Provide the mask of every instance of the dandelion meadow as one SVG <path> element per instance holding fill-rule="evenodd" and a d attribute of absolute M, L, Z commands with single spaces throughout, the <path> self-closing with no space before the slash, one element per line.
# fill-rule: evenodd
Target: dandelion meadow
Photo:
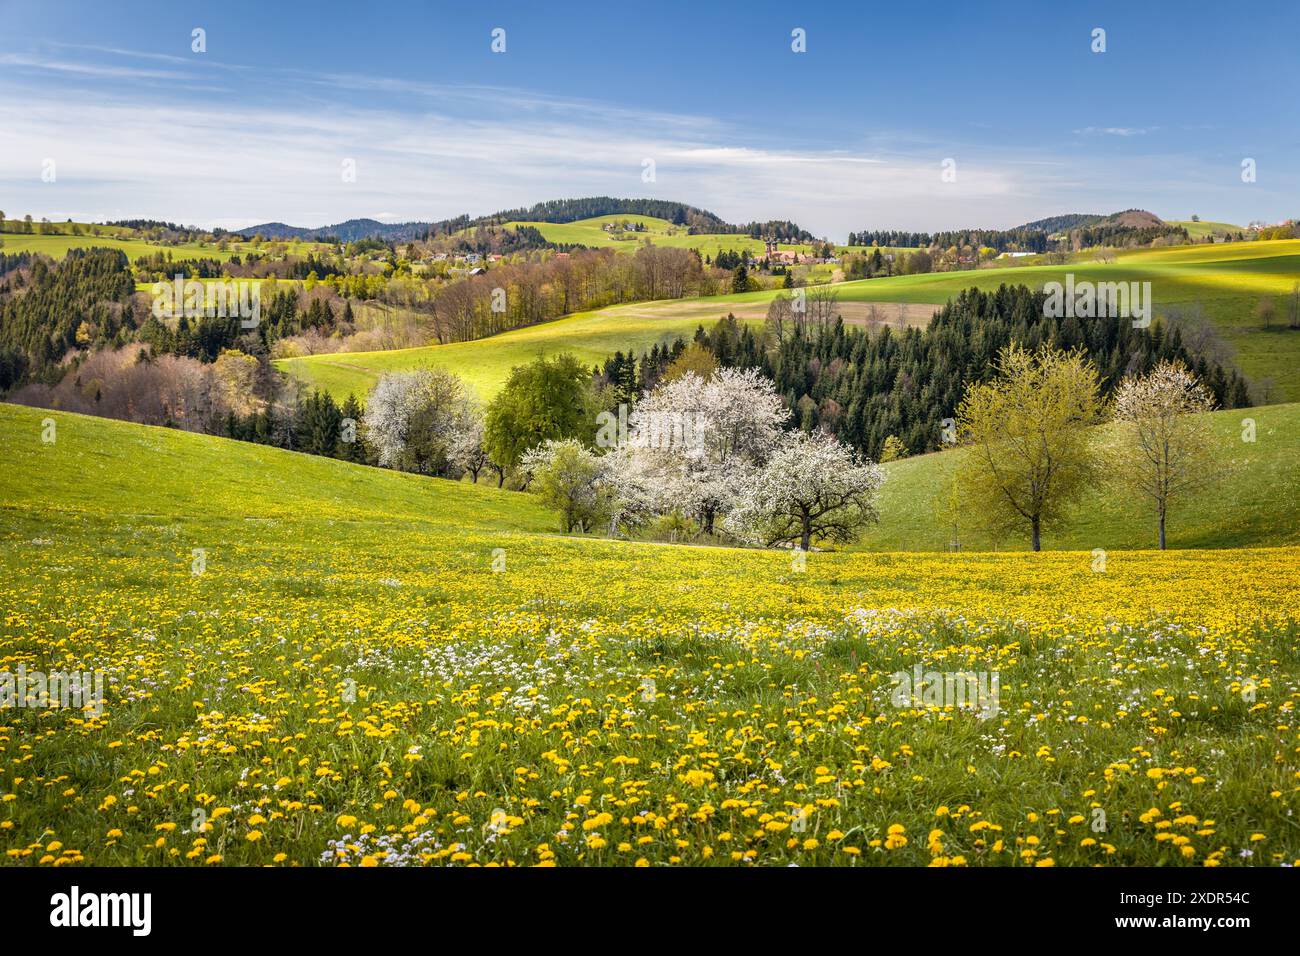
<path fill-rule="evenodd" d="M 530 496 L 450 483 L 186 433 L 57 413 L 58 442 L 38 441 L 45 412 L 0 405 L 0 434 L 10 460 L 0 475 L 0 661 L 6 670 L 104 672 L 103 707 L 17 706 L 0 711 L 0 845 L 10 865 L 289 866 L 1029 866 L 1294 864 L 1300 856 L 1296 808 L 1300 763 L 1299 548 L 1113 553 L 1100 571 L 1089 552 L 950 554 L 811 553 L 798 571 L 787 553 L 562 537 Z M 995 708 L 898 698 L 898 677 L 917 672 L 997 672 Z"/>

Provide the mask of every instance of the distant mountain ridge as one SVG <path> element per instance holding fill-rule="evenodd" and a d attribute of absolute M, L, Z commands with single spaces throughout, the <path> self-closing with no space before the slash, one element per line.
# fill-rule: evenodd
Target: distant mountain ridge
<path fill-rule="evenodd" d="M 411 240 L 424 235 L 435 224 L 423 222 L 385 223 L 369 218 L 358 218 L 335 224 L 313 228 L 292 226 L 282 222 L 270 222 L 236 230 L 239 235 L 249 237 L 259 235 L 266 239 L 317 241 L 326 237 L 332 237 L 347 242 L 368 238 L 378 238 L 390 240 Z"/>

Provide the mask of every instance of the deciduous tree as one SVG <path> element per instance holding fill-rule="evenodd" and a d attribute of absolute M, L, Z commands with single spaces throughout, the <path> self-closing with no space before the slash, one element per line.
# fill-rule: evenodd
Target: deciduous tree
<path fill-rule="evenodd" d="M 1059 520 L 1098 475 L 1098 464 L 1086 427 L 1096 422 L 1100 412 L 1099 383 L 1096 371 L 1080 352 L 1062 352 L 1044 348 L 1032 353 L 1014 344 L 1001 352 L 994 381 L 968 386 L 958 412 L 958 434 L 973 447 L 963 463 L 963 484 L 973 507 L 986 513 L 995 525 L 1028 527 L 1033 551 L 1041 550 L 1042 527 Z"/>
<path fill-rule="evenodd" d="M 812 434 L 791 432 L 740 495 L 739 501 L 727 517 L 727 526 L 742 538 L 770 545 L 797 542 L 807 552 L 814 538 L 840 543 L 855 541 L 863 526 L 877 520 L 876 498 L 885 476 L 880 468 L 828 434 L 819 431 Z"/>
<path fill-rule="evenodd" d="M 459 377 L 443 369 L 423 369 L 412 372 L 385 374 L 368 397 L 364 417 L 366 439 L 374 448 L 381 466 L 451 478 L 456 467 L 455 454 L 463 433 L 474 425 L 475 411 Z"/>
<path fill-rule="evenodd" d="M 1214 407 L 1208 391 L 1182 363 L 1162 362 L 1147 375 L 1126 377 L 1117 388 L 1114 403 L 1114 416 L 1120 428 L 1120 438 L 1114 452 L 1114 473 L 1122 483 L 1144 496 L 1156 513 L 1160 550 L 1166 549 L 1166 521 L 1171 502 L 1183 499 L 1210 479 L 1213 469 L 1213 430 L 1205 413 Z"/>
<path fill-rule="evenodd" d="M 490 460 L 505 471 L 517 467 L 525 451 L 549 440 L 575 438 L 584 443 L 591 443 L 597 427 L 598 401 L 592 389 L 590 371 L 571 355 L 562 354 L 550 359 L 541 357 L 526 365 L 515 367 L 504 387 L 488 406 L 484 441 Z"/>
<path fill-rule="evenodd" d="M 530 490 L 538 496 L 545 505 L 559 511 L 563 533 L 590 531 L 616 512 L 616 494 L 608 477 L 605 461 L 579 441 L 571 439 L 549 440 L 529 450 L 522 456 L 521 465 L 531 475 Z"/>

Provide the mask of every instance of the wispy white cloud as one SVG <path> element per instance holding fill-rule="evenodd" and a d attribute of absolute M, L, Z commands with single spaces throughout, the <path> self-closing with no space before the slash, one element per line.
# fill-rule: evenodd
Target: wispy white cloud
<path fill-rule="evenodd" d="M 251 76 L 275 75 L 276 98 L 251 94 L 199 99 L 157 81 L 180 74 L 179 88 L 212 79 L 202 64 L 190 70 L 184 58 L 109 48 L 82 48 L 95 55 L 71 59 L 8 54 L 1 62 L 69 75 L 67 82 L 20 85 L 14 74 L 0 74 L 0 171 L 8 206 L 53 218 L 146 216 L 231 227 L 269 220 L 316 226 L 385 209 L 382 219 L 438 219 L 465 212 L 480 214 L 560 197 L 603 194 L 668 198 L 708 208 L 733 221 L 786 217 L 833 237 L 867 226 L 930 229 L 961 225 L 1008 226 L 1077 205 L 1061 195 L 1063 188 L 1084 196 L 1096 185 L 1076 159 L 1047 151 L 994 153 L 906 131 L 867 130 L 857 143 L 803 144 L 770 127 L 746 128 L 710 116 L 637 109 L 605 102 L 494 86 L 425 83 L 385 77 L 258 68 Z M 40 181 L 43 159 L 57 160 L 57 182 Z M 118 60 L 163 60 L 176 70 L 121 64 Z M 956 180 L 943 179 L 941 161 L 956 156 Z M 343 160 L 355 162 L 356 182 L 343 181 Z M 654 180 L 643 180 L 644 160 L 654 160 Z M 324 88 L 349 94 L 318 98 L 312 92 Z M 77 88 L 78 76 L 96 87 Z"/>
<path fill-rule="evenodd" d="M 184 79 L 187 75 L 181 72 L 145 69 L 131 67 L 58 60 L 22 54 L 0 54 L 0 64 L 42 71 L 50 71 L 96 77 L 155 79 Z"/>
<path fill-rule="evenodd" d="M 1144 135 L 1158 129 L 1158 127 L 1098 127 L 1091 126 L 1073 130 L 1076 135 L 1102 135 L 1126 137 Z"/>
<path fill-rule="evenodd" d="M 81 51 L 96 53 L 103 53 L 126 58 L 148 60 L 173 63 L 180 65 L 192 65 L 193 57 L 184 57 L 175 55 L 141 51 L 108 46 L 89 44 L 68 43 L 57 41 L 50 41 L 49 45 L 54 48 L 66 50 Z"/>

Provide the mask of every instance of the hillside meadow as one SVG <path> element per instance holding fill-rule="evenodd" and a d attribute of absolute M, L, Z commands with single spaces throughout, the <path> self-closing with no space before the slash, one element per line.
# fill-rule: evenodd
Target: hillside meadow
<path fill-rule="evenodd" d="M 104 248 L 120 250 L 131 260 L 160 253 L 169 254 L 175 259 L 213 259 L 224 263 L 234 255 L 257 248 L 253 243 L 228 240 L 226 249 L 219 249 L 217 243 L 191 242 L 168 244 L 145 239 L 139 231 L 128 227 L 86 223 L 78 223 L 84 231 L 83 235 L 26 233 L 14 232 L 19 224 L 17 220 L 5 220 L 0 226 L 0 252 L 11 254 L 23 252 L 41 253 L 57 260 L 63 258 L 71 248 Z M 292 255 L 306 255 L 329 247 L 319 243 L 290 240 L 281 243 Z M 68 230 L 70 223 L 51 223 L 50 228 Z M 41 225 L 34 222 L 33 230 Z"/>
<path fill-rule="evenodd" d="M 1294 864 L 1300 855 L 1297 831 L 1300 549 L 1116 551 L 1099 574 L 1088 551 L 1001 554 L 812 553 L 801 571 L 785 553 L 559 538 L 530 498 L 174 431 L 1 405 L 0 655 L 7 669 L 100 671 L 106 678 L 102 710 L 21 706 L 0 713 L 0 847 L 10 864 L 284 865 L 1186 865 Z M 996 674 L 998 695 L 979 710 L 898 696 L 896 672 Z"/>
<path fill-rule="evenodd" d="M 656 245 L 675 248 L 697 249 L 701 254 L 714 258 L 721 251 L 737 251 L 761 257 L 765 250 L 764 242 L 744 234 L 690 234 L 685 226 L 675 226 L 666 220 L 644 215 L 629 214 L 594 217 L 567 223 L 554 223 L 535 221 L 517 221 L 506 223 L 507 228 L 522 226 L 537 228 L 546 240 L 557 243 L 581 244 L 593 248 L 608 248 L 630 252 L 648 239 Z M 811 255 L 813 250 L 809 243 L 778 243 L 778 250 L 796 252 L 802 255 Z M 643 230 L 612 232 L 612 226 L 623 223 L 634 223 L 643 226 Z"/>
<path fill-rule="evenodd" d="M 1178 221 L 1169 219 L 1168 224 L 1186 229 L 1189 235 L 1194 238 L 1200 238 L 1220 234 L 1242 232 L 1244 227 L 1234 224 L 1222 222 L 1200 220 L 1196 221 L 1188 220 Z"/>
<path fill-rule="evenodd" d="M 1210 482 L 1181 501 L 1172 498 L 1169 519 L 1169 546 L 1175 548 L 1221 548 L 1300 544 L 1300 405 L 1291 404 L 1213 412 L 1210 417 L 1213 423 L 1215 471 Z M 968 451 L 958 448 L 885 464 L 887 480 L 881 492 L 881 522 L 867 531 L 855 548 L 879 551 L 944 550 L 951 544 L 952 529 L 935 511 L 944 486 Z M 1045 547 L 1083 551 L 1149 548 L 1157 545 L 1156 527 L 1149 503 L 1126 488 L 1113 474 L 1106 483 L 1087 492 L 1064 523 L 1045 532 Z M 973 514 L 959 521 L 957 541 L 964 550 L 1027 550 L 1028 535 L 994 536 L 981 527 Z M 1097 446 L 1105 450 L 1119 439 L 1113 425 L 1096 429 Z M 1251 434 L 1245 420 L 1253 422 L 1253 441 L 1242 440 Z"/>
<path fill-rule="evenodd" d="M 56 259 L 62 259 L 71 248 L 107 248 L 121 251 L 131 260 L 161 252 L 170 253 L 175 259 L 196 258 L 210 258 L 226 262 L 237 249 L 220 250 L 213 244 L 187 243 L 175 245 L 166 245 L 137 238 L 120 238 L 96 235 L 51 235 L 0 233 L 0 252 L 11 254 L 23 252 L 41 253 Z"/>
<path fill-rule="evenodd" d="M 1289 296 L 1300 279 L 1300 239 L 1157 248 L 1119 253 L 1114 262 L 1081 261 L 1061 266 L 1013 266 L 853 281 L 833 285 L 847 321 L 925 324 L 932 311 L 966 288 L 995 289 L 1002 284 L 1024 284 L 1035 289 L 1073 273 L 1077 282 L 1150 282 L 1156 315 L 1199 308 L 1233 352 L 1235 365 L 1258 383 L 1271 382 L 1271 401 L 1300 399 L 1300 331 L 1287 328 L 1282 311 L 1270 330 L 1262 329 L 1254 311 L 1260 298 Z M 432 365 L 448 368 L 464 376 L 482 397 L 490 397 L 503 384 L 511 368 L 542 354 L 570 351 L 591 365 L 618 350 L 644 351 L 653 344 L 692 334 L 699 324 L 708 325 L 730 311 L 749 322 L 761 322 L 776 292 L 766 291 L 622 305 L 571 316 L 477 341 L 388 352 L 332 353 L 278 361 L 279 368 L 342 399 L 349 391 L 364 396 L 383 372 Z"/>
<path fill-rule="evenodd" d="M 652 344 L 681 337 L 689 341 L 699 325 L 712 325 L 719 316 L 717 298 L 665 302 L 635 303 L 586 312 L 473 341 L 395 350 L 329 353 L 275 361 L 275 366 L 314 387 L 326 390 L 340 399 L 351 393 L 363 398 L 385 372 L 431 366 L 449 369 L 462 378 L 482 400 L 491 399 L 506 381 L 512 368 L 529 362 L 539 356 L 568 352 L 592 367 L 619 351 L 648 349 Z M 766 311 L 765 303 L 758 309 L 740 310 L 757 322 Z"/>

